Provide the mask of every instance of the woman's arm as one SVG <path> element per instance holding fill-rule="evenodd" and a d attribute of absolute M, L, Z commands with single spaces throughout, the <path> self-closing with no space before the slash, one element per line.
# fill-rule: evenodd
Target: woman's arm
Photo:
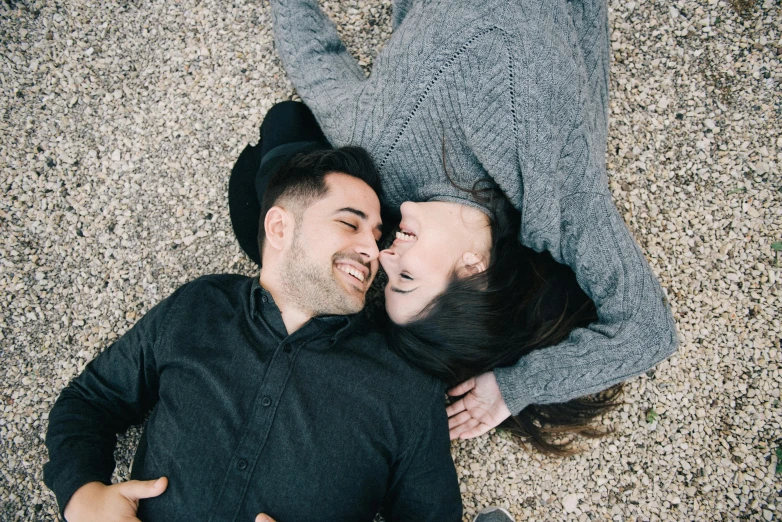
<path fill-rule="evenodd" d="M 325 134 L 334 143 L 348 143 L 351 139 L 351 129 L 357 118 L 357 91 L 365 80 L 365 75 L 354 58 L 350 55 L 337 33 L 335 24 L 320 9 L 316 0 L 272 0 L 273 29 L 276 45 L 285 69 L 302 99 L 312 110 Z"/>
<path fill-rule="evenodd" d="M 563 198 L 561 206 L 561 260 L 573 269 L 580 285 L 596 305 L 599 321 L 587 327 L 574 330 L 566 342 L 528 354 L 512 367 L 495 369 L 494 373 L 506 404 L 514 415 L 529 404 L 557 403 L 601 391 L 628 378 L 642 373 L 675 352 L 678 343 L 674 321 L 661 287 L 606 191 L 602 193 L 577 193 Z"/>
<path fill-rule="evenodd" d="M 558 403 L 600 391 L 647 370 L 674 352 L 678 342 L 674 322 L 659 284 L 612 201 L 605 168 L 605 83 L 608 59 L 607 20 L 604 1 L 589 5 L 570 23 L 565 22 L 573 14 L 563 2 L 554 2 L 535 12 L 539 15 L 520 30 L 497 58 L 506 59 L 508 74 L 499 84 L 503 85 L 502 96 L 477 95 L 469 117 L 463 122 L 470 149 L 522 215 L 521 242 L 537 251 L 549 250 L 555 260 L 572 268 L 581 287 L 596 305 L 599 320 L 587 328 L 575 329 L 566 341 L 524 356 L 516 365 L 493 371 L 506 405 L 514 415 L 531 403 Z M 480 125 L 482 114 L 492 114 L 491 125 Z M 582 46 L 593 43 L 588 53 Z"/>

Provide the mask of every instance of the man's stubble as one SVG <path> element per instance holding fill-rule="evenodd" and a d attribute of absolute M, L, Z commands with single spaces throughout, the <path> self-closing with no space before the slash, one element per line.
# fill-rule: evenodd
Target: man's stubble
<path fill-rule="evenodd" d="M 355 293 L 349 294 L 342 284 L 337 280 L 334 272 L 334 262 L 338 259 L 351 259 L 355 257 L 342 253 L 335 254 L 328 265 L 321 266 L 312 260 L 308 254 L 305 246 L 301 240 L 301 234 L 296 233 L 290 250 L 283 264 L 283 292 L 285 292 L 286 300 L 301 310 L 308 312 L 311 316 L 328 315 L 348 315 L 356 313 L 362 310 L 364 306 L 364 297 Z"/>

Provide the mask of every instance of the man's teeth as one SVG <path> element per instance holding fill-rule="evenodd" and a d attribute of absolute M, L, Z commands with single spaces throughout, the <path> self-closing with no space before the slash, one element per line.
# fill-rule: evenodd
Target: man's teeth
<path fill-rule="evenodd" d="M 395 237 L 398 239 L 405 241 L 414 241 L 416 240 L 416 236 L 401 231 L 397 231 Z"/>
<path fill-rule="evenodd" d="M 362 272 L 350 266 L 346 265 L 338 265 L 337 268 L 346 273 L 358 279 L 359 281 L 364 282 L 365 278 Z"/>

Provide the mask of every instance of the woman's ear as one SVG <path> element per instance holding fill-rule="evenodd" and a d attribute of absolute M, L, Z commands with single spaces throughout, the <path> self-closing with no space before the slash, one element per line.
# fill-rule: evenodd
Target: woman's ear
<path fill-rule="evenodd" d="M 273 206 L 267 213 L 264 220 L 265 238 L 265 244 L 271 248 L 279 252 L 283 251 L 291 241 L 293 235 L 291 226 L 294 221 L 290 213 L 281 207 Z"/>
<path fill-rule="evenodd" d="M 485 271 L 487 267 L 484 257 L 479 254 L 469 252 L 465 252 L 463 255 L 461 260 L 462 268 L 467 275 L 474 275 Z"/>

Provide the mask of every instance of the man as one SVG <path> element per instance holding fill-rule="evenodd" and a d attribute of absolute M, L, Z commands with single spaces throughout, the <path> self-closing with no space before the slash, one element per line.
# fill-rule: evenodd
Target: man
<path fill-rule="evenodd" d="M 258 279 L 231 275 L 206 276 L 183 286 L 147 313 L 128 333 L 101 354 L 62 392 L 50 415 L 46 444 L 51 458 L 44 468 L 44 481 L 54 492 L 68 522 L 84 520 L 176 520 L 251 521 L 262 512 L 282 522 L 371 520 L 380 508 L 387 520 L 461 520 L 461 500 L 450 451 L 442 385 L 408 366 L 387 348 L 381 334 L 368 330 L 360 315 L 368 288 L 376 273 L 381 219 L 377 173 L 363 148 L 330 149 L 321 141 L 282 132 L 267 140 L 262 126 L 263 163 L 259 193 L 263 193 L 258 241 L 263 269 Z M 129 482 L 109 486 L 116 434 L 141 421 L 152 411 L 137 450 Z"/>

